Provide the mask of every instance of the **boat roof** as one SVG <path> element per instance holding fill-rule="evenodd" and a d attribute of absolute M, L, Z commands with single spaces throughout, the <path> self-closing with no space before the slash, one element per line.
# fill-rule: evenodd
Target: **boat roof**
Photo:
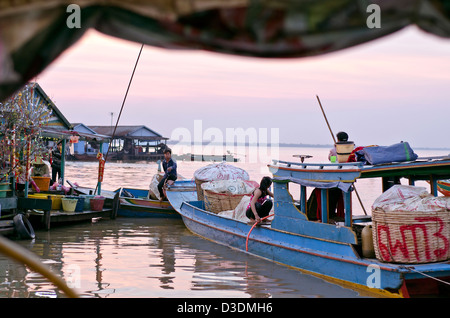
<path fill-rule="evenodd" d="M 293 182 L 297 179 L 309 180 L 319 182 L 347 182 L 351 183 L 360 178 L 393 177 L 404 177 L 416 180 L 428 180 L 431 176 L 436 179 L 450 179 L 450 156 L 440 157 L 420 158 L 414 161 L 402 162 L 397 162 L 375 165 L 364 165 L 360 162 L 344 163 L 304 163 L 275 160 L 273 164 L 268 165 L 269 169 L 279 181 L 284 178 Z"/>

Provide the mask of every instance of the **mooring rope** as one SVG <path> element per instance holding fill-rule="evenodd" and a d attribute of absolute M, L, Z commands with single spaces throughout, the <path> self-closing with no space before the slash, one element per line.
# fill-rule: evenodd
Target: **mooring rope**
<path fill-rule="evenodd" d="M 442 283 L 450 286 L 450 283 L 437 278 L 424 273 L 416 270 L 413 267 L 409 266 L 405 266 L 401 267 L 407 269 L 424 276 Z"/>
<path fill-rule="evenodd" d="M 137 58 L 135 64 L 133 71 L 131 75 L 127 89 L 122 103 L 121 107 L 115 126 L 113 133 L 110 140 L 107 152 L 104 158 L 106 164 L 106 162 L 107 158 L 112 145 L 112 142 L 115 136 L 116 130 L 122 113 L 127 96 L 134 76 L 140 57 L 144 46 L 144 44 L 142 44 Z M 94 192 L 96 194 L 98 186 L 98 182 L 97 184 Z"/>

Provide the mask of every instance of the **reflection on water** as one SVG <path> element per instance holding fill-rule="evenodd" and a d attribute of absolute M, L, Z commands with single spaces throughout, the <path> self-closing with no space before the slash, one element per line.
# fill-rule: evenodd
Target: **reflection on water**
<path fill-rule="evenodd" d="M 84 297 L 169 297 L 173 298 L 198 297 L 256 297 L 260 298 L 277 297 L 358 297 L 357 292 L 326 282 L 320 279 L 280 265 L 211 242 L 194 235 L 187 230 L 181 220 L 156 220 L 119 218 L 115 220 L 104 219 L 97 222 L 54 228 L 50 231 L 37 231 L 37 237 L 33 242 L 19 241 L 17 242 L 35 252 L 45 263 L 71 283 L 78 283 L 78 290 Z M 28 270 L 25 266 L 16 264 L 3 256 L 0 259 L 0 297 L 61 297 L 61 293 L 43 277 Z"/>

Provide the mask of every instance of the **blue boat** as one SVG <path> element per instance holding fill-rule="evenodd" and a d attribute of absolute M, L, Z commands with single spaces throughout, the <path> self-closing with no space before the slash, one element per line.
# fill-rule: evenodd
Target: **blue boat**
<path fill-rule="evenodd" d="M 119 192 L 119 198 L 120 204 L 117 213 L 118 216 L 127 217 L 164 218 L 180 218 L 180 216 L 169 201 L 161 201 L 148 198 L 149 190 L 132 188 L 121 188 L 116 190 L 115 193 Z M 182 180 L 177 182 L 177 186 L 173 186 L 173 191 L 178 191 L 180 194 L 180 199 L 189 201 L 196 199 L 195 185 L 194 181 L 188 180 Z"/>
<path fill-rule="evenodd" d="M 408 264 L 392 263 L 381 261 L 374 257 L 364 257 L 361 251 L 361 230 L 364 224 L 371 221 L 371 216 L 352 216 L 351 198 L 356 179 L 381 177 L 386 190 L 391 177 L 407 176 L 412 184 L 416 180 L 431 180 L 432 193 L 437 193 L 436 180 L 450 178 L 450 158 L 442 160 L 432 160 L 385 164 L 377 166 L 364 166 L 360 163 L 316 164 L 276 161 L 267 167 L 273 173 L 274 217 L 270 225 L 262 225 L 253 227 L 247 223 L 206 211 L 203 201 L 185 201 L 177 209 L 188 229 L 205 238 L 224 245 L 343 284 L 353 288 L 376 292 L 386 296 L 401 297 L 411 297 L 425 293 L 449 293 L 450 263 L 446 261 L 430 263 Z M 342 222 L 332 222 L 328 207 L 329 202 L 328 197 L 333 189 L 339 189 L 342 194 L 344 206 Z M 318 189 L 320 213 L 318 220 L 313 221 L 307 212 L 307 187 Z M 300 184 L 300 202 L 294 202 L 289 190 L 289 183 Z M 170 201 L 177 202 L 177 207 L 180 201 L 178 193 L 169 190 L 167 194 Z"/>

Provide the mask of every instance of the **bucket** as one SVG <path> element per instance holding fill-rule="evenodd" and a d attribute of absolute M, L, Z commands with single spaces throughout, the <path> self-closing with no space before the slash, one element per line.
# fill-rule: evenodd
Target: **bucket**
<path fill-rule="evenodd" d="M 80 198 L 81 196 L 84 200 L 84 209 L 85 211 L 90 210 L 90 199 L 95 197 L 95 195 L 81 195 Z"/>
<path fill-rule="evenodd" d="M 90 209 L 93 211 L 102 211 L 103 209 L 105 198 L 100 196 L 97 196 L 93 198 L 90 198 Z"/>
<path fill-rule="evenodd" d="M 7 192 L 11 191 L 10 188 L 10 183 L 0 183 L 0 197 L 5 197 L 7 196 Z"/>
<path fill-rule="evenodd" d="M 62 208 L 62 197 L 63 199 L 64 195 L 51 195 L 52 203 L 52 210 L 61 210 Z"/>
<path fill-rule="evenodd" d="M 41 191 L 47 191 L 49 190 L 50 182 L 51 177 L 45 177 L 33 176 L 32 178 L 40 190 Z"/>
<path fill-rule="evenodd" d="M 67 198 L 62 198 L 62 206 L 64 211 L 69 212 L 74 212 L 77 205 L 78 200 L 77 199 Z"/>
<path fill-rule="evenodd" d="M 354 149 L 354 142 L 350 141 L 342 141 L 336 143 L 335 146 L 336 147 L 337 159 L 339 163 L 343 163 L 347 162 L 350 155 Z"/>
<path fill-rule="evenodd" d="M 29 198 L 44 199 L 48 199 L 48 197 L 50 197 L 52 201 L 52 210 L 61 210 L 62 206 L 61 198 L 65 197 L 62 195 L 47 194 L 39 193 L 35 193 L 37 194 L 32 194 L 28 195 Z"/>
<path fill-rule="evenodd" d="M 75 207 L 75 212 L 83 212 L 84 208 L 84 203 L 85 199 L 84 197 L 76 196 L 66 196 L 66 198 L 74 199 L 77 200 L 76 209 Z"/>

